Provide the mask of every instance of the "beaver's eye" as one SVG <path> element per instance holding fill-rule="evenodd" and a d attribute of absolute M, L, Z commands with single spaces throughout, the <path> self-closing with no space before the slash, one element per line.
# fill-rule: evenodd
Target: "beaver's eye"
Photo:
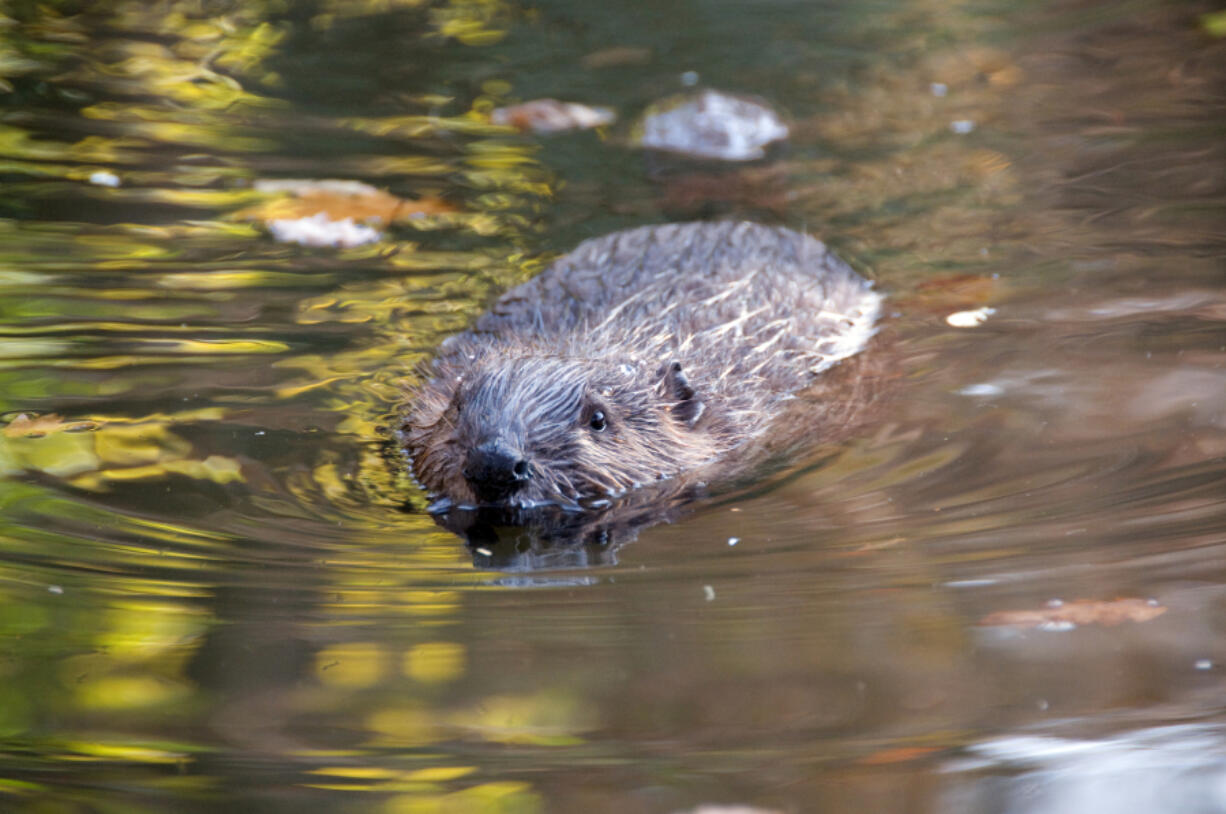
<path fill-rule="evenodd" d="M 597 410 L 590 416 L 589 425 L 593 431 L 599 432 L 604 431 L 607 425 L 605 414 L 601 411 Z"/>

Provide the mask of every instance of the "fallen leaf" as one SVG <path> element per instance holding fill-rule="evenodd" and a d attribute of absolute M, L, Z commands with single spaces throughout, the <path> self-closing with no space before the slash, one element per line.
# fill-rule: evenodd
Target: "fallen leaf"
<path fill-rule="evenodd" d="M 235 213 L 233 219 L 259 221 L 272 231 L 278 240 L 315 245 L 356 245 L 379 239 L 380 233 L 371 231 L 371 227 L 384 227 L 393 223 L 421 217 L 456 212 L 456 207 L 438 198 L 405 199 L 363 183 L 354 181 L 285 179 L 256 181 L 254 189 L 279 196 Z"/>
<path fill-rule="evenodd" d="M 3 430 L 5 436 L 15 438 L 36 438 L 59 432 L 76 432 L 94 430 L 99 426 L 97 422 L 89 421 L 64 421 L 58 414 L 47 414 L 40 416 L 34 416 L 26 414 L 21 414 L 12 419 Z"/>
<path fill-rule="evenodd" d="M 383 236 L 379 230 L 363 224 L 355 223 L 353 219 L 348 217 L 338 220 L 331 220 L 326 213 L 321 212 L 309 217 L 270 219 L 265 225 L 275 240 L 285 243 L 293 243 L 313 247 L 338 247 L 347 248 L 377 242 Z"/>
<path fill-rule="evenodd" d="M 546 98 L 497 109 L 491 112 L 490 121 L 495 124 L 513 127 L 521 131 L 539 133 L 555 133 L 583 129 L 590 129 L 612 123 L 617 117 L 612 109 L 593 107 Z"/>
<path fill-rule="evenodd" d="M 880 765 L 889 765 L 910 762 L 929 755 L 935 752 L 941 751 L 941 747 L 899 747 L 875 752 L 863 758 L 859 762 L 863 765 L 875 766 Z"/>
<path fill-rule="evenodd" d="M 1149 621 L 1165 613 L 1167 608 L 1153 601 L 1132 598 L 1109 601 L 1079 600 L 1065 603 L 1054 603 L 1041 609 L 1000 611 L 989 614 L 978 623 L 983 626 L 1006 626 L 1030 628 L 1048 626 L 1070 626 L 1089 625 L 1114 626 L 1126 622 L 1144 622 Z"/>

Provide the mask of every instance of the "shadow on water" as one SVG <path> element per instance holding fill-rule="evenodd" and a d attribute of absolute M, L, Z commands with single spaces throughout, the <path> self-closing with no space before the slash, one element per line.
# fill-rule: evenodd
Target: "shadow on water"
<path fill-rule="evenodd" d="M 0 28 L 0 616 L 0 809 L 18 811 L 684 812 L 715 803 L 776 811 L 1009 812 L 1226 810 L 1222 697 L 1226 447 L 1226 194 L 1222 15 L 1201 3 L 858 4 L 688 2 L 607 7 L 485 2 L 129 2 L 9 4 Z M 771 460 L 758 481 L 642 514 L 562 517 L 536 537 L 494 516 L 432 518 L 386 443 L 405 387 L 439 343 L 579 240 L 615 229 L 713 213 L 766 220 L 817 233 L 888 292 L 887 397 L 872 411 L 835 386 L 859 421 L 847 434 Z M 703 84 L 767 98 L 789 114 L 790 141 L 766 159 L 734 168 L 658 171 L 627 144 L 631 118 L 651 100 L 676 92 L 688 70 Z M 256 213 L 290 205 L 258 184 L 306 178 L 363 181 L 391 195 L 378 242 L 339 249 L 275 243 Z M 545 96 L 616 107 L 622 119 L 608 129 L 537 138 L 489 124 L 494 106 Z M 995 308 L 978 327 L 952 327 L 947 315 Z"/>

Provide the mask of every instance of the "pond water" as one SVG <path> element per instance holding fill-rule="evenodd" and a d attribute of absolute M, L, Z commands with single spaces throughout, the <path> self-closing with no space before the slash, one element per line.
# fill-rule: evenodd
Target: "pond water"
<path fill-rule="evenodd" d="M 27 812 L 684 812 L 718 804 L 782 812 L 1226 812 L 1226 59 L 1226 20 L 1199 2 L 827 3 L 796 0 L 505 4 L 497 0 L 216 0 L 8 3 L 0 32 L 0 501 L 0 810 Z M 736 216 L 815 232 L 888 293 L 890 315 L 871 351 L 891 385 L 865 426 L 738 493 L 708 500 L 586 563 L 545 570 L 500 567 L 434 522 L 385 441 L 404 386 L 440 341 L 579 240 L 626 226 Z M 792 138 L 765 160 L 718 170 L 664 164 L 626 145 L 636 110 L 691 83 L 762 97 L 787 113 Z M 340 250 L 276 243 L 252 217 L 261 180 L 360 180 L 410 202 L 379 242 Z M 599 130 L 536 137 L 489 124 L 492 107 L 547 96 L 617 109 L 621 121 Z M 951 327 L 948 314 L 994 308 L 982 325 Z"/>

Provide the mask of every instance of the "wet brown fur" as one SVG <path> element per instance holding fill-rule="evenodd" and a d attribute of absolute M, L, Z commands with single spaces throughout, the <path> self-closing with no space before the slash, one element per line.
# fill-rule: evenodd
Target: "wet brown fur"
<path fill-rule="evenodd" d="M 795 394 L 813 383 L 816 375 L 861 348 L 871 334 L 880 299 L 859 276 L 815 239 L 794 231 L 750 223 L 718 222 L 643 227 L 587 241 L 534 279 L 506 293 L 471 329 L 442 343 L 427 382 L 410 395 L 400 436 L 416 478 L 432 495 L 457 506 L 479 503 L 462 472 L 467 451 L 494 439 L 520 450 L 532 467 L 529 482 L 500 506 L 574 505 L 583 500 L 621 495 L 631 489 L 718 466 L 734 473 L 738 465 L 728 454 L 768 435 L 774 421 L 786 414 Z M 822 438 L 822 425 L 782 432 Z M 608 419 L 602 432 L 591 428 L 597 410 Z"/>

